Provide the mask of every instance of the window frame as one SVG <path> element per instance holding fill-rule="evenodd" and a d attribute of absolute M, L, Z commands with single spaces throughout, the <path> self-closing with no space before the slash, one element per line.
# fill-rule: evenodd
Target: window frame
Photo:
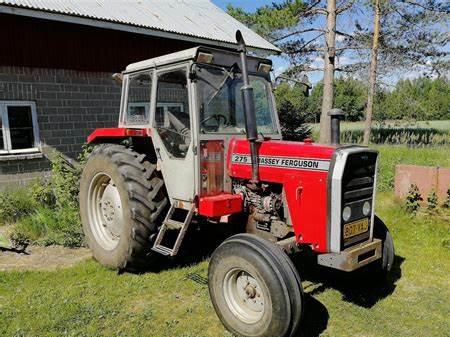
<path fill-rule="evenodd" d="M 154 83 L 154 69 L 146 69 L 128 73 L 124 75 L 122 83 L 122 90 L 121 105 L 119 121 L 119 127 L 136 128 L 148 128 L 151 123 L 151 102 Z M 128 102 L 129 96 L 129 91 L 130 77 L 145 73 L 146 73 L 151 77 L 150 96 L 149 102 Z M 148 119 L 147 123 L 141 124 L 129 124 L 127 121 L 128 106 L 129 104 L 137 106 L 145 106 L 146 112 L 147 114 L 147 108 L 146 104 L 148 104 Z"/>
<path fill-rule="evenodd" d="M 0 101 L 0 117 L 2 120 L 2 130 L 4 146 L 4 149 L 0 149 L 0 155 L 23 154 L 33 153 L 40 152 L 41 146 L 39 134 L 39 130 L 37 117 L 36 106 L 35 102 L 31 101 Z M 23 149 L 19 149 L 13 150 L 12 147 L 10 130 L 9 126 L 8 109 L 9 106 L 21 106 L 30 107 L 31 111 L 33 133 L 34 139 L 34 147 Z"/>

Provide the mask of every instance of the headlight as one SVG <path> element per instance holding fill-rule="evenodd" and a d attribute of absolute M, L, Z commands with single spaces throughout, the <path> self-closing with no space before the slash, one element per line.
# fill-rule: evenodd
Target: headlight
<path fill-rule="evenodd" d="M 349 206 L 345 206 L 342 213 L 342 217 L 344 221 L 348 221 L 350 219 L 351 215 L 351 209 Z"/>
<path fill-rule="evenodd" d="M 369 215 L 369 214 L 371 210 L 371 205 L 369 201 L 365 201 L 367 202 L 364 202 L 363 206 L 362 211 L 365 216 Z"/>

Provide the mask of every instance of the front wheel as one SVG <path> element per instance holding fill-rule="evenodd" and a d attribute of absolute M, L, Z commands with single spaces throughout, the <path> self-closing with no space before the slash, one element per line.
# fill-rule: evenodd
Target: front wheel
<path fill-rule="evenodd" d="M 382 258 L 372 263 L 367 266 L 368 271 L 372 276 L 377 278 L 386 279 L 389 275 L 391 273 L 394 262 L 395 254 L 394 245 L 392 237 L 387 227 L 381 219 L 376 216 L 375 215 L 374 222 L 373 237 L 381 240 L 382 244 Z"/>
<path fill-rule="evenodd" d="M 240 234 L 232 237 L 219 246 L 213 254 L 210 262 L 208 275 L 210 296 L 217 315 L 227 329 L 238 336 L 249 337 L 291 337 L 298 329 L 302 314 L 303 294 L 299 276 L 294 266 L 286 254 L 278 247 L 272 243 L 250 234 Z"/>

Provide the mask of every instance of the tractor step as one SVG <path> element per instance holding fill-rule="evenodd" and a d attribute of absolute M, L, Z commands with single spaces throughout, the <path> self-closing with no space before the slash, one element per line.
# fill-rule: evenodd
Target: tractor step
<path fill-rule="evenodd" d="M 194 205 L 190 205 L 189 209 L 181 208 L 176 207 L 177 202 L 173 202 L 160 229 L 152 250 L 166 256 L 175 256 L 178 252 L 187 230 L 192 219 L 194 213 L 195 207 Z M 164 239 L 166 234 L 171 231 L 176 231 L 174 230 L 178 230 L 178 234 L 172 247 L 168 247 L 163 244 Z M 177 210 L 184 210 L 185 215 L 183 221 L 176 220 L 172 218 L 175 214 Z"/>

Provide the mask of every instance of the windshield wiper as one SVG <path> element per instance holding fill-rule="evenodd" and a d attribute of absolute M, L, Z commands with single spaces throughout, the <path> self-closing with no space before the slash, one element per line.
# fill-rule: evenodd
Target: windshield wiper
<path fill-rule="evenodd" d="M 230 78 L 233 79 L 234 79 L 234 74 L 233 70 L 229 71 L 228 71 L 224 68 L 221 69 L 226 73 L 226 74 L 221 82 L 219 86 L 213 93 L 210 98 L 207 102 L 207 106 L 213 100 L 222 89 Z"/>

